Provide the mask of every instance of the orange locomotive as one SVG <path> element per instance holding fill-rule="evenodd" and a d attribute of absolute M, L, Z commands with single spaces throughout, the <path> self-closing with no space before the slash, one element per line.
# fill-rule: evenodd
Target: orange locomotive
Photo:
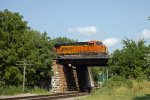
<path fill-rule="evenodd" d="M 104 45 L 103 44 L 101 41 L 90 41 L 86 42 L 81 42 L 65 43 L 59 43 L 55 44 L 55 46 L 57 54 L 57 59 L 75 59 L 84 58 L 84 59 L 88 58 L 92 59 L 90 58 L 108 58 L 108 51 L 106 46 Z"/>

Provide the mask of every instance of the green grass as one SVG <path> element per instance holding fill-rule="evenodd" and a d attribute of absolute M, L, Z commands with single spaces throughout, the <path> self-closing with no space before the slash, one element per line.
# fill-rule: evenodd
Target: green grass
<path fill-rule="evenodd" d="M 134 80 L 127 80 L 123 79 L 115 80 L 113 79 L 109 81 L 104 84 L 104 86 L 99 89 L 96 89 L 92 91 L 91 95 L 81 99 L 82 100 L 150 100 L 150 82 L 146 81 L 139 81 L 141 82 Z"/>
<path fill-rule="evenodd" d="M 37 87 L 33 88 L 35 89 L 31 89 L 30 93 L 41 94 L 48 94 L 50 92 L 48 90 Z"/>
<path fill-rule="evenodd" d="M 20 87 L 10 86 L 6 86 L 8 87 L 0 87 L 0 95 L 13 95 L 17 94 L 22 93 L 22 87 L 18 86 Z"/>
<path fill-rule="evenodd" d="M 48 94 L 49 91 L 38 87 L 32 88 L 25 88 L 25 90 L 23 93 L 22 88 L 21 86 L 15 87 L 17 86 L 6 86 L 4 87 L 0 87 L 0 95 L 14 95 L 18 94 L 27 93 L 40 94 Z"/>

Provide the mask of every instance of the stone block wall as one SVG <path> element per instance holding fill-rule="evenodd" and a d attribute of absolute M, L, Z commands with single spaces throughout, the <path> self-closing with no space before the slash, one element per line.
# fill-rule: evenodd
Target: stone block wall
<path fill-rule="evenodd" d="M 52 87 L 52 91 L 56 93 L 59 92 L 57 93 L 61 93 L 69 91 L 77 91 L 78 87 L 77 84 L 78 86 L 77 82 L 78 84 L 77 79 L 76 70 L 71 66 L 57 64 L 55 60 L 53 63 L 52 70 L 53 70 L 53 74 L 51 82 Z"/>

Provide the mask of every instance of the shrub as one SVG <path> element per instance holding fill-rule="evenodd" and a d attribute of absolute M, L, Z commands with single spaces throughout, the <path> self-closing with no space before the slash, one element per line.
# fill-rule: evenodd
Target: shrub
<path fill-rule="evenodd" d="M 131 81 L 128 79 L 123 78 L 125 77 L 117 76 L 113 76 L 113 77 L 108 80 L 110 81 L 105 82 L 103 86 L 110 88 L 112 88 L 124 86 L 130 88 L 132 88 L 132 84 L 133 85 Z"/>

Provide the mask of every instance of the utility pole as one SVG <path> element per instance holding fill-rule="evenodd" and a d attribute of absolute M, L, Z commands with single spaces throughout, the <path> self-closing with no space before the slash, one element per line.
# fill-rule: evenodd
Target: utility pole
<path fill-rule="evenodd" d="M 107 81 L 108 79 L 108 67 L 107 69 Z"/>
<path fill-rule="evenodd" d="M 28 66 L 35 65 L 30 63 L 34 63 L 31 61 L 26 61 L 25 59 L 22 61 L 16 61 L 16 65 L 24 67 L 23 68 L 23 79 L 22 88 L 24 93 L 25 84 L 25 80 L 26 68 Z"/>
<path fill-rule="evenodd" d="M 103 82 L 105 81 L 105 77 L 104 74 L 105 76 L 105 71 L 103 66 Z"/>

